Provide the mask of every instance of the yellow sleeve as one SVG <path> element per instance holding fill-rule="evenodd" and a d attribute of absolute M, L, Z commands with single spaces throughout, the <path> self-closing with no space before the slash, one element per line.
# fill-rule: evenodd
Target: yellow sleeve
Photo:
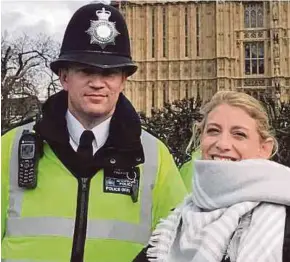
<path fill-rule="evenodd" d="M 180 169 L 180 173 L 186 187 L 188 192 L 191 193 L 192 191 L 193 185 L 194 167 L 194 162 L 196 159 L 200 159 L 201 155 L 200 149 L 192 153 L 191 159 L 182 165 Z"/>
<path fill-rule="evenodd" d="M 192 183 L 193 165 L 193 161 L 191 158 L 190 160 L 183 164 L 180 169 L 180 173 L 187 190 L 189 193 L 192 192 Z"/>
<path fill-rule="evenodd" d="M 16 129 L 13 129 L 1 137 L 1 238 L 2 240 L 5 234 L 7 214 L 9 203 L 9 190 L 10 164 L 11 152 L 14 140 Z"/>
<path fill-rule="evenodd" d="M 181 203 L 187 194 L 187 191 L 181 177 L 178 169 L 176 165 L 172 156 L 166 146 L 160 141 L 158 141 L 158 146 L 159 150 L 158 157 L 158 172 L 155 183 L 155 186 L 153 190 L 153 229 L 156 225 L 159 222 L 160 218 L 164 218 L 168 216 L 169 212 L 173 209 L 180 203 Z"/>

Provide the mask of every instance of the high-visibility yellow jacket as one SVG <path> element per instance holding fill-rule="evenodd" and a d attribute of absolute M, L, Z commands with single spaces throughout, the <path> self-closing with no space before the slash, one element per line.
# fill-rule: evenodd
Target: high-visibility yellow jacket
<path fill-rule="evenodd" d="M 48 144 L 44 142 L 44 156 L 39 160 L 38 173 L 38 186 L 32 190 L 19 188 L 17 183 L 18 167 L 17 161 L 18 153 L 18 142 L 23 126 L 9 132 L 2 137 L 2 167 L 1 171 L 2 187 L 2 211 L 1 215 L 2 235 L 2 262 L 30 261 L 70 261 L 72 247 L 77 201 L 78 181 L 68 170 L 57 157 Z M 143 130 L 141 139 L 145 155 L 145 163 L 140 165 L 140 177 L 139 198 L 137 203 L 133 202 L 130 196 L 121 194 L 109 194 L 103 192 L 104 174 L 102 169 L 91 179 L 89 192 L 87 232 L 85 242 L 84 261 L 89 262 L 127 262 L 132 260 L 140 251 L 146 245 L 152 231 L 159 219 L 168 215 L 169 211 L 182 201 L 187 192 L 173 159 L 164 144 Z"/>
<path fill-rule="evenodd" d="M 191 153 L 191 159 L 183 164 L 180 168 L 180 173 L 186 187 L 188 192 L 191 193 L 192 191 L 193 185 L 194 167 L 194 162 L 196 159 L 200 159 L 201 155 L 201 154 L 200 150 L 197 150 Z"/>

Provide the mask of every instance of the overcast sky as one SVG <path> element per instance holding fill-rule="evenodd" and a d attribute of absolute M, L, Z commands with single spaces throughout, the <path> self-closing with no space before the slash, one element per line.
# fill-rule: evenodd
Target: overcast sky
<path fill-rule="evenodd" d="M 91 0 L 85 1 L 82 0 L 78 1 L 73 0 L 65 1 L 57 1 L 53 0 L 47 1 L 34 1 L 20 0 L 16 1 L 12 0 L 1 0 L 1 31 L 2 35 L 7 31 L 9 37 L 13 38 L 21 35 L 24 33 L 32 37 L 41 33 L 45 33 L 46 35 L 51 36 L 61 43 L 67 23 L 75 11 L 80 7 L 92 1 Z M 41 99 L 47 99 L 47 93 L 46 88 L 41 89 L 41 82 L 40 80 L 39 97 Z M 42 79 L 45 87 L 47 86 L 46 79 Z"/>
<path fill-rule="evenodd" d="M 66 26 L 73 13 L 81 6 L 92 1 L 82 1 L 84 0 L 77 1 L 73 0 L 65 1 L 57 1 L 53 0 L 47 1 L 34 1 L 20 0 L 16 1 L 12 0 L 1 0 L 1 29 L 2 35 L 6 29 L 10 37 L 14 37 L 24 32 L 29 35 L 33 35 L 43 33 L 52 36 L 61 43 L 64 32 Z"/>

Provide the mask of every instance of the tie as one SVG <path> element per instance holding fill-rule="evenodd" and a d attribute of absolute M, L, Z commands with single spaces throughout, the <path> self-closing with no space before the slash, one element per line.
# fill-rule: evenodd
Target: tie
<path fill-rule="evenodd" d="M 92 143 L 95 137 L 94 136 L 93 132 L 88 130 L 85 130 L 82 134 L 80 138 L 80 141 L 79 146 L 77 150 L 78 153 L 87 158 L 92 157 L 93 155 L 93 150 Z"/>

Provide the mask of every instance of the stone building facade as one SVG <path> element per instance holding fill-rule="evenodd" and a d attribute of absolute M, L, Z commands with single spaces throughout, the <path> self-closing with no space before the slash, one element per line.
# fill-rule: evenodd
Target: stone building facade
<path fill-rule="evenodd" d="M 237 90 L 246 92 L 259 97 L 266 95 L 277 97 L 283 101 L 290 101 L 290 1 L 280 1 L 276 0 L 266 1 L 194 1 L 134 0 L 120 1 L 114 1 L 121 10 L 128 24 L 129 33 L 131 37 L 132 55 L 139 68 L 136 74 L 132 76 L 126 84 L 125 93 L 132 102 L 138 111 L 143 111 L 149 116 L 152 108 L 162 108 L 165 102 L 170 102 L 174 100 L 199 96 L 205 101 L 211 98 L 217 90 Z"/>

